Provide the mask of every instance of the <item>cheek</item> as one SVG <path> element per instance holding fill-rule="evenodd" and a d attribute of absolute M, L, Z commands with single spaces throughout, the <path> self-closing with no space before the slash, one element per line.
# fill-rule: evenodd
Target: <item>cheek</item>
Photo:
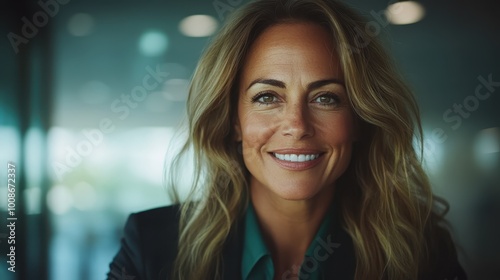
<path fill-rule="evenodd" d="M 322 122 L 322 125 L 316 126 L 319 130 L 321 134 L 325 136 L 332 144 L 337 145 L 343 144 L 351 142 L 355 140 L 355 126 L 353 117 L 351 113 L 346 113 L 333 117 L 335 118 L 330 117 L 328 121 Z"/>
<path fill-rule="evenodd" d="M 276 130 L 276 122 L 273 121 L 271 116 L 259 114 L 254 114 L 249 113 L 241 115 L 240 121 L 242 136 L 243 148 L 259 148 L 265 145 L 270 137 L 273 135 Z"/>

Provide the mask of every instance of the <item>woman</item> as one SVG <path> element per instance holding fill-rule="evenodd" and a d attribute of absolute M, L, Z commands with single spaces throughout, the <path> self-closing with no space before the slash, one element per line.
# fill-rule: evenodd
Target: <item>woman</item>
<path fill-rule="evenodd" d="M 323 0 L 264 0 L 251 3 L 235 12 L 204 53 L 193 76 L 188 102 L 189 139 L 174 163 L 169 178 L 174 186 L 182 160 L 192 148 L 196 164 L 192 193 L 182 204 L 148 211 L 132 215 L 127 223 L 121 249 L 111 265 L 110 277 L 136 277 L 131 279 L 451 279 L 466 279 L 449 234 L 440 224 L 447 209 L 446 203 L 435 198 L 413 145 L 414 136 L 422 135 L 418 109 L 412 94 L 399 77 L 377 39 L 365 32 L 365 21 L 339 2 Z"/>

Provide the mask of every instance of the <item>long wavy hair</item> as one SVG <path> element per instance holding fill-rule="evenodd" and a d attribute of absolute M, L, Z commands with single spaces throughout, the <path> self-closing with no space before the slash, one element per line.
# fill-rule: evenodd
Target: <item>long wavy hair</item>
<path fill-rule="evenodd" d="M 252 2 L 234 12 L 205 50 L 193 75 L 187 103 L 188 127 L 188 139 L 174 161 L 168 177 L 175 201 L 180 202 L 175 188 L 177 175 L 183 166 L 183 157 L 193 154 L 195 166 L 192 187 L 187 197 L 182 202 L 177 256 L 174 264 L 173 279 L 220 279 L 222 271 L 222 250 L 229 233 L 245 212 L 248 202 L 248 174 L 234 139 L 234 123 L 236 112 L 238 75 L 248 49 L 260 33 L 271 25 L 289 22 L 311 22 L 321 25 L 329 32 L 340 62 L 350 103 L 357 117 L 361 134 L 354 147 L 350 166 L 336 184 L 336 196 L 340 195 L 341 223 L 353 240 L 356 258 L 355 279 L 417 279 L 428 272 L 432 261 L 429 248 L 433 247 L 433 237 L 443 229 L 438 225 L 448 208 L 446 202 L 433 196 L 429 181 L 422 167 L 423 144 L 419 110 L 410 89 L 406 86 L 375 34 L 367 26 L 367 21 L 345 5 L 332 0 L 262 0 Z"/>

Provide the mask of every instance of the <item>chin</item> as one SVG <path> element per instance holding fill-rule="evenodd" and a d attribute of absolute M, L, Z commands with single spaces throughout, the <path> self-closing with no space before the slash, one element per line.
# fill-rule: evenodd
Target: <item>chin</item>
<path fill-rule="evenodd" d="M 279 197 L 286 200 L 297 201 L 304 200 L 308 200 L 322 194 L 326 190 L 319 189 L 315 186 L 310 186 L 310 181 L 309 184 L 302 184 L 295 186 L 288 184 L 284 184 L 287 186 L 280 187 L 272 191 Z"/>

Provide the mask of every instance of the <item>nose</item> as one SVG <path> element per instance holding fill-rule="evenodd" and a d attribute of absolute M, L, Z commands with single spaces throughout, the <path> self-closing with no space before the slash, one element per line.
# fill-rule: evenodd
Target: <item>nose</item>
<path fill-rule="evenodd" d="M 282 128 L 282 132 L 283 136 L 291 137 L 295 140 L 299 140 L 305 138 L 310 137 L 314 135 L 314 129 L 306 104 L 296 104 L 287 106 L 283 113 Z"/>

